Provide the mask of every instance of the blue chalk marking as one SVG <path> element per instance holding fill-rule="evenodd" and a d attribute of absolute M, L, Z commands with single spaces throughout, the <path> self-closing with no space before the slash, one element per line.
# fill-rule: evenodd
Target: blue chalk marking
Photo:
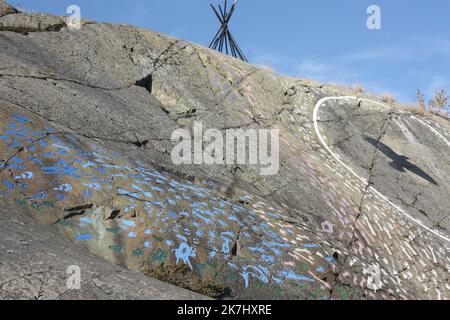
<path fill-rule="evenodd" d="M 161 192 L 162 194 L 164 191 L 162 188 L 154 186 L 152 186 L 151 189 L 157 191 Z"/>
<path fill-rule="evenodd" d="M 282 275 L 287 279 L 289 280 L 300 281 L 314 282 L 314 279 L 308 276 L 300 275 L 293 273 L 295 272 L 289 271 L 284 271 L 280 273 Z"/>
<path fill-rule="evenodd" d="M 260 247 L 248 247 L 248 248 L 251 252 L 255 252 L 264 253 L 265 251 L 265 249 Z"/>
<path fill-rule="evenodd" d="M 62 140 L 54 136 L 51 136 L 50 138 L 53 142 L 58 144 L 63 145 L 65 144 Z"/>
<path fill-rule="evenodd" d="M 66 184 L 62 184 L 59 186 L 54 188 L 53 190 L 58 191 L 60 191 L 70 193 L 72 191 L 72 187 L 71 184 L 65 183 Z"/>
<path fill-rule="evenodd" d="M 136 225 L 134 221 L 128 220 L 122 220 L 122 222 L 121 220 L 122 224 L 128 227 L 136 227 Z"/>
<path fill-rule="evenodd" d="M 24 162 L 23 160 L 17 157 L 13 157 L 9 160 L 15 162 L 15 163 L 19 163 L 20 164 Z"/>
<path fill-rule="evenodd" d="M 36 164 L 40 164 L 38 165 L 42 164 L 42 162 L 39 158 L 31 156 L 30 157 L 29 155 L 28 160 Z"/>
<path fill-rule="evenodd" d="M 229 231 L 225 231 L 221 233 L 221 237 L 223 238 L 227 236 L 231 238 L 235 238 L 235 236 L 234 232 Z"/>
<path fill-rule="evenodd" d="M 179 215 L 186 217 L 190 216 L 189 215 L 187 212 L 183 211 L 184 212 L 180 212 Z"/>
<path fill-rule="evenodd" d="M 8 136 L 0 135 L 0 140 L 2 140 L 6 142 L 10 142 L 11 141 Z"/>
<path fill-rule="evenodd" d="M 221 252 L 224 254 L 228 254 L 230 253 L 230 249 L 229 244 L 230 240 L 225 238 L 223 244 L 222 242 L 222 247 Z"/>
<path fill-rule="evenodd" d="M 93 195 L 92 191 L 88 190 L 83 190 L 83 194 L 86 198 L 91 199 Z"/>
<path fill-rule="evenodd" d="M 33 136 L 34 137 L 44 138 L 46 136 L 46 132 L 41 132 L 35 131 L 31 129 L 24 126 L 20 126 L 21 129 L 27 132 Z"/>
<path fill-rule="evenodd" d="M 175 254 L 176 260 L 177 265 L 181 259 L 185 264 L 189 265 L 190 269 L 193 270 L 193 268 L 189 259 L 190 258 L 196 257 L 196 253 L 195 249 L 191 247 L 186 243 L 185 242 L 180 244 L 179 248 L 173 250 Z"/>
<path fill-rule="evenodd" d="M 271 242 L 263 241 L 263 244 L 269 247 L 274 247 L 287 248 L 291 248 L 292 245 L 288 243 L 281 243 Z"/>
<path fill-rule="evenodd" d="M 191 213 L 195 216 L 205 221 L 206 223 L 211 224 L 212 222 L 212 220 L 201 215 L 196 211 L 198 210 L 195 210 Z"/>
<path fill-rule="evenodd" d="M 73 150 L 72 149 L 63 145 L 57 144 L 58 143 L 54 143 L 51 145 L 57 149 L 62 149 L 69 152 L 69 151 Z"/>
<path fill-rule="evenodd" d="M 65 200 L 65 196 L 64 195 L 60 193 L 56 193 L 56 194 L 55 196 L 57 201 L 61 201 L 61 202 Z"/>
<path fill-rule="evenodd" d="M 316 267 L 316 272 L 321 273 L 323 273 L 325 270 L 325 268 L 321 266 L 317 268 Z"/>
<path fill-rule="evenodd" d="M 7 164 L 6 167 L 7 168 L 14 170 L 25 170 L 25 166 L 16 164 Z"/>
<path fill-rule="evenodd" d="M 177 216 L 178 216 L 176 212 L 169 210 L 168 214 L 170 218 L 174 218 L 173 219 L 177 218 Z"/>
<path fill-rule="evenodd" d="M 41 200 L 46 198 L 47 197 L 47 193 L 43 190 L 41 190 L 34 194 L 33 199 L 36 200 Z"/>
<path fill-rule="evenodd" d="M 23 139 L 29 142 L 31 142 L 34 140 L 30 138 L 27 133 L 26 133 L 22 130 L 15 130 L 9 129 L 11 130 L 5 130 L 5 133 L 11 136 L 13 136 L 17 138 Z"/>
<path fill-rule="evenodd" d="M 92 167 L 96 167 L 96 164 L 92 162 L 88 162 L 82 165 L 82 167 L 86 169 L 87 168 Z"/>
<path fill-rule="evenodd" d="M 269 263 L 273 263 L 275 260 L 272 256 L 268 255 L 262 255 L 261 257 L 264 262 Z"/>
<path fill-rule="evenodd" d="M 200 238 L 202 238 L 204 234 L 203 231 L 199 230 L 196 230 L 196 236 Z"/>
<path fill-rule="evenodd" d="M 57 162 L 58 165 L 53 166 L 49 167 L 42 167 L 43 172 L 47 175 L 51 175 L 55 174 L 58 175 L 69 176 L 75 178 L 80 178 L 80 177 L 77 173 L 78 169 L 67 164 L 64 160 L 60 159 Z"/>
<path fill-rule="evenodd" d="M 8 150 L 11 150 L 15 148 L 19 148 L 22 147 L 22 143 L 19 141 L 15 140 L 8 146 Z"/>
<path fill-rule="evenodd" d="M 102 189 L 101 185 L 100 185 L 96 183 L 83 183 L 82 185 L 87 188 L 95 190 L 97 190 L 97 191 Z"/>
<path fill-rule="evenodd" d="M 249 277 L 250 275 L 257 278 L 261 281 L 266 284 L 269 282 L 268 275 L 269 274 L 268 269 L 262 266 L 245 266 L 242 273 L 238 273 L 244 278 L 245 287 L 248 288 L 249 284 Z"/>
<path fill-rule="evenodd" d="M 22 123 L 27 123 L 28 121 L 28 119 L 17 114 L 13 114 L 14 119 L 19 122 Z"/>
<path fill-rule="evenodd" d="M 80 222 L 87 223 L 87 224 L 91 224 L 93 223 L 92 219 L 91 219 L 87 217 L 82 217 L 81 219 L 80 217 Z"/>
<path fill-rule="evenodd" d="M 10 182 L 6 180 L 4 180 L 2 181 L 3 185 L 4 185 L 8 188 L 10 189 L 14 189 L 15 188 L 15 184 Z"/>
<path fill-rule="evenodd" d="M 187 242 L 187 238 L 185 236 L 178 234 L 175 236 L 182 241 L 185 242 Z"/>
<path fill-rule="evenodd" d="M 52 152 L 46 152 L 48 153 L 44 153 L 43 152 L 42 157 L 49 158 L 53 158 L 58 156 L 54 153 Z"/>
<path fill-rule="evenodd" d="M 131 204 L 133 205 L 128 206 L 123 209 L 124 212 L 128 212 L 133 209 L 137 207 L 137 205 L 135 204 Z"/>
<path fill-rule="evenodd" d="M 302 246 L 305 248 L 316 248 L 321 247 L 317 244 L 303 244 Z"/>
<path fill-rule="evenodd" d="M 35 173 L 27 171 L 29 172 L 25 172 L 15 177 L 15 179 L 32 179 L 34 176 L 34 174 Z"/>
<path fill-rule="evenodd" d="M 82 234 L 78 235 L 75 239 L 77 241 L 87 241 L 93 239 L 93 236 L 89 234 Z"/>
<path fill-rule="evenodd" d="M 222 227 L 226 227 L 229 225 L 227 223 L 220 219 L 217 219 L 217 221 Z"/>
<path fill-rule="evenodd" d="M 333 257 L 326 257 L 325 260 L 331 264 L 333 264 L 335 261 Z"/>
<path fill-rule="evenodd" d="M 280 284 L 284 283 L 283 282 L 281 279 L 274 277 L 272 277 L 272 279 L 275 283 Z"/>

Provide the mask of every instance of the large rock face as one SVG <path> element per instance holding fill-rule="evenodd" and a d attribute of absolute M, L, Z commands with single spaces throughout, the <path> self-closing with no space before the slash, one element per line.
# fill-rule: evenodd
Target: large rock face
<path fill-rule="evenodd" d="M 31 217 L 42 225 L 26 229 L 33 235 L 33 230 L 46 225 L 74 243 L 61 239 L 49 245 L 65 248 L 73 261 L 79 255 L 82 268 L 89 252 L 110 262 L 213 297 L 228 298 L 306 299 L 417 298 L 450 298 L 449 271 L 450 144 L 449 121 L 440 118 L 415 116 L 392 105 L 381 104 L 377 98 L 360 95 L 345 89 L 277 75 L 194 44 L 130 26 L 88 22 L 79 30 L 68 30 L 62 18 L 6 12 L 2 3 L 0 17 L 0 190 L 2 219 L 11 225 L 4 232 L 14 238 L 22 221 Z M 170 156 L 172 131 L 181 128 L 192 129 L 194 122 L 201 122 L 205 128 L 280 129 L 280 170 L 276 176 L 261 176 L 258 166 L 216 166 L 174 165 Z M 1 259 L 0 284 L 14 272 L 9 259 Z M 21 250 L 11 250 L 7 241 L 0 250 L 21 256 Z M 64 272 L 65 264 L 56 264 L 56 272 Z"/>

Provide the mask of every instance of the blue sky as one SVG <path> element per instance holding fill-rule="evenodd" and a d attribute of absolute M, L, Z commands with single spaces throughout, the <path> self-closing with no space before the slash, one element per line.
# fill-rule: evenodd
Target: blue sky
<path fill-rule="evenodd" d="M 450 93 L 450 0 L 444 0 L 296 0 L 240 0 L 230 28 L 249 59 L 252 63 L 270 66 L 279 73 L 347 85 L 358 84 L 370 91 L 378 94 L 391 93 L 403 102 L 414 102 L 416 89 L 421 88 L 429 98 L 435 90 L 443 88 Z M 222 0 L 33 0 L 10 0 L 9 2 L 28 11 L 46 12 L 64 16 L 67 6 L 73 4 L 80 5 L 83 17 L 103 21 L 132 24 L 208 46 L 219 26 L 208 4 L 220 4 Z M 368 5 L 381 6 L 382 30 L 369 30 L 366 26 Z"/>

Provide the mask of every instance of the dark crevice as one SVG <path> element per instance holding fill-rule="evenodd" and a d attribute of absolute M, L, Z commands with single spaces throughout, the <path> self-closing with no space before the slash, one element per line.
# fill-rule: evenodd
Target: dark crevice
<path fill-rule="evenodd" d="M 110 215 L 107 219 L 108 220 L 112 220 L 116 219 L 119 215 L 121 211 L 122 210 L 113 210 Z"/>
<path fill-rule="evenodd" d="M 39 32 L 58 32 L 62 30 L 63 28 L 67 28 L 67 24 L 65 22 L 61 22 L 56 24 L 50 25 L 48 27 L 44 28 L 36 28 L 26 27 L 4 26 L 0 26 L 0 31 L 6 31 L 27 35 L 30 33 Z"/>
<path fill-rule="evenodd" d="M 70 208 L 64 210 L 65 213 L 67 213 L 64 217 L 56 221 L 54 224 L 56 224 L 62 221 L 70 219 L 77 216 L 83 215 L 86 211 L 87 210 L 92 208 L 93 206 L 93 204 L 85 204 L 87 205 L 82 205 Z"/>
<path fill-rule="evenodd" d="M 151 141 L 147 140 L 143 140 L 143 141 L 138 140 L 131 143 L 140 148 L 145 148 L 148 144 Z"/>
<path fill-rule="evenodd" d="M 147 76 L 137 81 L 136 81 L 135 85 L 138 86 L 145 88 L 149 93 L 152 93 L 153 78 L 152 74 L 151 74 Z"/>
<path fill-rule="evenodd" d="M 85 204 L 87 205 L 82 205 L 70 208 L 63 210 L 66 212 L 74 212 L 90 209 L 93 207 L 93 204 Z"/>
<path fill-rule="evenodd" d="M 369 176 L 361 197 L 358 209 L 358 213 L 354 221 L 353 226 L 353 231 L 351 239 L 349 246 L 352 247 L 354 243 L 356 243 L 359 239 L 357 236 L 357 225 L 363 213 L 363 207 L 370 190 L 370 189 L 373 184 L 373 179 L 375 175 L 376 166 L 378 157 L 379 155 L 379 151 L 376 147 L 373 154 L 371 163 L 369 171 Z M 393 109 L 388 115 L 387 119 L 383 123 L 380 134 L 376 140 L 376 145 L 379 146 L 386 133 L 393 118 L 395 114 Z"/>

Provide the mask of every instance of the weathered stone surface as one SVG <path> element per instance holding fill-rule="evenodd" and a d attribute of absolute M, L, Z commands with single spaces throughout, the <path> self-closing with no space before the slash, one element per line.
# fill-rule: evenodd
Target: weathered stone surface
<path fill-rule="evenodd" d="M 131 271 L 102 260 L 76 245 L 65 239 L 48 227 L 42 225 L 32 218 L 17 211 L 5 211 L 1 208 L 0 213 L 0 269 L 0 299 L 56 299 L 60 300 L 73 299 L 137 299 L 204 299 L 205 297 L 167 284 L 148 277 L 138 272 Z M 81 273 L 81 290 L 68 290 L 66 284 L 69 275 L 66 270 L 71 266 L 79 266 Z"/>
<path fill-rule="evenodd" d="M 18 13 L 18 10 L 17 10 L 13 7 L 7 3 L 2 0 L 0 0 L 0 17 L 1 17 L 12 14 L 17 13 Z"/>
<path fill-rule="evenodd" d="M 17 13 L 13 15 L 9 14 L 0 18 L 0 31 L 9 31 L 21 33 L 26 34 L 30 32 L 44 32 L 59 31 L 63 28 L 68 26 L 67 25 L 64 18 L 49 15 L 35 14 Z"/>
<path fill-rule="evenodd" d="M 66 246 L 74 257 L 90 252 L 115 264 L 143 272 L 214 297 L 286 299 L 449 298 L 449 157 L 450 123 L 443 119 L 414 116 L 394 107 L 379 104 L 377 98 L 358 94 L 359 99 L 330 99 L 318 105 L 321 98 L 356 94 L 352 90 L 278 75 L 194 44 L 130 26 L 90 23 L 77 30 L 62 28 L 57 32 L 46 32 L 31 20 L 48 26 L 48 16 L 22 14 L 7 16 L 9 25 L 33 25 L 32 30 L 44 31 L 21 34 L 20 28 L 0 34 L 0 151 L 2 162 L 0 174 L 0 194 L 3 212 L 21 212 L 14 223 L 20 224 L 25 215 L 51 227 L 80 247 Z M 205 128 L 271 128 L 281 130 L 280 171 L 276 176 L 261 177 L 258 166 L 174 166 L 170 157 L 172 132 L 179 128 L 192 128 L 194 121 L 201 121 Z M 14 267 L 6 260 L 2 262 L 2 281 Z M 381 281 L 374 286 L 373 271 L 380 269 Z M 65 248 L 66 242 L 60 238 L 57 248 Z M 17 296 L 31 297 L 19 289 Z"/>

